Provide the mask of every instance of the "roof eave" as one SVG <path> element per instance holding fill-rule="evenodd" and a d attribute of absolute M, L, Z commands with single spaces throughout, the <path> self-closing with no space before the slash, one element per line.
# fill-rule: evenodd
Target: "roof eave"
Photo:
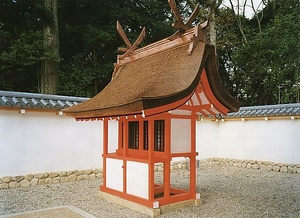
<path fill-rule="evenodd" d="M 205 67 L 207 75 L 208 80 L 211 88 L 216 98 L 226 107 L 231 111 L 229 112 L 237 112 L 242 105 L 242 102 L 239 101 L 232 97 L 225 89 L 221 82 L 220 75 L 219 76 L 218 70 L 215 52 L 215 47 L 213 46 L 208 45 L 206 46 L 207 58 L 205 62 Z"/>

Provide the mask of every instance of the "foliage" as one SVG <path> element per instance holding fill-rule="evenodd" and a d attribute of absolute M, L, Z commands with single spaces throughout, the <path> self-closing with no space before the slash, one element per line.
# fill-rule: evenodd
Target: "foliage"
<path fill-rule="evenodd" d="M 243 42 L 243 37 L 239 30 L 238 26 L 236 24 L 236 20 L 235 15 L 230 9 L 226 8 L 221 8 L 223 9 L 218 10 L 217 17 L 217 26 L 216 28 L 218 33 L 217 36 L 217 45 L 216 43 L 217 51 L 217 55 L 219 67 L 219 73 L 223 84 L 228 92 L 237 99 L 242 101 L 244 100 L 239 94 L 240 89 L 245 86 L 245 81 L 242 75 L 236 72 L 236 67 L 233 63 L 233 57 L 237 50 L 242 46 Z"/>
<path fill-rule="evenodd" d="M 104 89 L 104 84 L 108 84 L 110 77 L 110 73 L 108 76 L 107 74 L 113 71 L 112 70 L 113 63 L 102 64 L 101 67 L 94 67 L 90 60 L 86 60 L 81 54 L 76 55 L 78 56 L 73 56 L 70 61 L 66 64 L 62 66 L 62 71 L 59 78 L 61 86 L 59 87 L 61 93 L 66 93 L 73 96 L 92 96 L 95 94 L 94 91 L 96 89 Z"/>
<path fill-rule="evenodd" d="M 144 45 L 162 38 L 171 32 L 169 25 L 161 21 L 167 20 L 167 2 L 163 3 L 161 1 L 147 0 L 127 0 L 115 2 L 100 0 L 78 0 L 74 1 L 67 0 L 65 1 L 60 1 L 59 15 L 61 54 L 60 94 L 82 95 L 91 97 L 103 89 L 110 80 L 113 69 L 113 64 L 116 60 L 117 48 L 125 44 L 117 34 L 116 27 L 116 21 L 119 20 L 125 31 L 132 43 L 136 40 L 143 26 L 146 26 L 146 37 L 143 43 Z M 84 85 L 79 83 L 85 83 Z"/>
<path fill-rule="evenodd" d="M 45 53 L 47 49 L 43 44 L 42 25 L 43 20 L 49 22 L 49 14 L 46 13 L 39 2 L 35 0 L 20 0 L 16 1 L 8 0 L 3 0 L 0 4 L 0 89 L 8 90 L 37 92 L 38 86 L 38 72 L 40 61 L 48 57 Z"/>
<path fill-rule="evenodd" d="M 265 7 L 262 11 L 255 11 L 255 16 L 250 19 L 234 13 L 231 7 L 227 8 L 216 8 L 217 52 L 220 76 L 225 87 L 233 96 L 241 101 L 246 105 L 254 105 L 284 103 L 299 102 L 300 83 L 299 79 L 300 43 L 299 2 L 295 0 L 287 0 L 285 1 L 264 1 Z M 190 0 L 187 2 L 200 2 L 202 8 L 200 17 L 209 19 L 207 12 L 212 4 L 219 5 L 222 1 L 214 1 Z"/>
<path fill-rule="evenodd" d="M 209 19 L 210 6 L 215 5 L 215 11 L 217 38 L 216 42 L 220 77 L 225 87 L 234 97 L 242 101 L 246 105 L 273 104 L 280 103 L 299 102 L 300 77 L 299 73 L 300 49 L 299 0 L 273 1 L 264 1 L 266 7 L 261 11 L 257 11 L 256 16 L 250 19 L 234 13 L 233 9 L 219 7 L 222 1 L 218 0 L 205 1 L 201 0 L 178 0 L 177 4 L 184 17 L 188 17 L 197 2 L 201 5 L 199 16 L 194 23 L 199 23 Z M 174 19 L 169 7 L 167 0 L 130 0 L 116 1 L 94 0 L 65 0 L 58 2 L 58 14 L 60 49 L 59 94 L 91 97 L 103 89 L 110 80 L 113 69 L 113 64 L 116 60 L 117 48 L 126 46 L 116 31 L 116 23 L 118 19 L 132 43 L 136 40 L 142 28 L 146 26 L 146 37 L 140 46 L 143 46 L 171 35 L 175 31 L 170 27 Z M 19 91 L 38 92 L 38 73 L 41 61 L 47 58 L 47 49 L 43 44 L 42 28 L 44 23 L 51 23 L 51 15 L 45 10 L 41 0 L 2 0 L 0 4 L 0 89 Z"/>
<path fill-rule="evenodd" d="M 240 93 L 246 104 L 253 105 L 281 103 L 299 102 L 299 65 L 300 43 L 299 45 L 300 32 L 299 17 L 298 12 L 299 6 L 290 0 L 290 5 L 285 8 L 278 6 L 274 17 L 269 16 L 270 20 L 264 24 L 261 32 L 257 31 L 254 26 L 248 29 L 248 43 L 240 46 L 233 56 L 233 64 L 236 68 L 239 74 L 241 74 L 247 83 L 242 88 Z"/>
<path fill-rule="evenodd" d="M 40 31 L 30 31 L 21 34 L 18 40 L 14 40 L 9 47 L 8 51 L 3 51 L 1 54 L 1 59 L 5 64 L 6 62 L 5 67 L 15 68 L 14 67 L 30 66 L 34 64 L 42 59 L 43 51 L 44 51 L 43 42 L 43 37 Z"/>

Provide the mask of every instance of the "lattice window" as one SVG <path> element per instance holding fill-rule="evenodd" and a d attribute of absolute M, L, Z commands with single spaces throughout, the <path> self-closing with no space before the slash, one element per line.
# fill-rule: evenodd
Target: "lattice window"
<path fill-rule="evenodd" d="M 163 120 L 155 120 L 154 123 L 154 151 L 158 151 L 163 152 L 164 150 L 165 128 L 165 121 Z"/>
<path fill-rule="evenodd" d="M 129 122 L 128 125 L 128 148 L 133 149 L 139 149 L 139 122 L 137 121 L 133 121 L 135 122 Z"/>
<path fill-rule="evenodd" d="M 123 133 L 124 135 L 124 122 L 121 122 L 121 131 L 120 129 L 121 133 L 121 137 L 120 141 L 121 145 L 121 148 L 123 148 L 123 145 L 124 141 L 123 143 L 124 138 Z"/>
<path fill-rule="evenodd" d="M 155 120 L 154 123 L 154 151 L 164 152 L 165 136 L 165 121 L 163 120 Z M 129 122 L 128 125 L 128 148 L 133 149 L 139 149 L 139 124 L 138 120 L 133 122 Z M 144 150 L 148 150 L 149 146 L 148 137 L 149 132 L 148 125 L 148 121 L 143 121 L 144 132 L 143 133 L 143 148 Z"/>
<path fill-rule="evenodd" d="M 144 126 L 144 135 L 143 139 L 144 143 L 143 149 L 146 150 L 148 150 L 148 121 L 145 121 L 143 122 Z"/>

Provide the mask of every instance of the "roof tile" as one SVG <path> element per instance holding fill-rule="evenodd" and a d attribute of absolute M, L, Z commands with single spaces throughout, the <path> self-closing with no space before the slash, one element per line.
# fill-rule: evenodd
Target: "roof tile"
<path fill-rule="evenodd" d="M 281 104 L 275 105 L 255 106 L 241 107 L 239 111 L 237 112 L 231 112 L 226 115 L 227 118 L 250 117 L 254 117 L 275 116 L 296 116 L 300 115 L 300 103 L 295 103 L 291 104 Z"/>
<path fill-rule="evenodd" d="M 50 95 L 41 94 L 33 93 L 17 92 L 5 91 L 0 91 L 0 108 L 32 108 L 47 109 L 58 110 L 70 107 L 76 105 L 85 101 L 90 98 L 74 97 L 70 96 Z M 300 103 L 294 103 L 292 104 L 264 105 L 265 106 L 253 106 L 241 107 L 239 111 L 235 112 L 231 112 L 226 115 L 227 118 L 252 117 L 277 116 L 300 116 Z"/>
<path fill-rule="evenodd" d="M 18 92 L 4 91 L 0 91 L 0 109 L 3 108 L 32 108 L 45 109 L 58 110 L 73 106 L 85 101 L 89 99 L 90 98 L 73 97 L 69 96 L 51 95 L 32 93 Z"/>

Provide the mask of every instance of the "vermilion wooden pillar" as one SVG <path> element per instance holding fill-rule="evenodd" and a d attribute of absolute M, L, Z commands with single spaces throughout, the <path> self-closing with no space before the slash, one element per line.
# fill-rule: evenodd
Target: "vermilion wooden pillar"
<path fill-rule="evenodd" d="M 127 118 L 124 122 L 123 129 L 123 161 L 123 193 L 126 193 L 127 191 L 127 165 L 126 158 L 128 154 L 128 121 Z"/>
<path fill-rule="evenodd" d="M 119 120 L 118 125 L 118 149 L 120 152 L 124 143 L 123 142 L 123 121 L 121 120 Z"/>
<path fill-rule="evenodd" d="M 154 200 L 154 121 L 155 120 L 152 119 L 148 120 L 148 157 L 149 175 L 149 188 L 148 186 L 149 192 L 149 200 L 152 201 Z"/>
<path fill-rule="evenodd" d="M 170 173 L 171 149 L 171 118 L 170 116 L 166 116 L 165 123 L 165 152 L 167 155 L 167 159 L 164 163 L 164 182 L 163 180 L 164 188 L 164 198 L 170 198 Z"/>
<path fill-rule="evenodd" d="M 195 198 L 196 198 L 196 115 L 193 111 L 192 113 L 191 120 L 191 154 L 192 154 L 190 158 L 190 192 L 192 197 Z"/>
<path fill-rule="evenodd" d="M 103 156 L 102 154 L 103 160 L 103 186 L 106 187 L 106 156 L 108 153 L 108 121 L 109 120 L 105 119 L 103 121 Z"/>

